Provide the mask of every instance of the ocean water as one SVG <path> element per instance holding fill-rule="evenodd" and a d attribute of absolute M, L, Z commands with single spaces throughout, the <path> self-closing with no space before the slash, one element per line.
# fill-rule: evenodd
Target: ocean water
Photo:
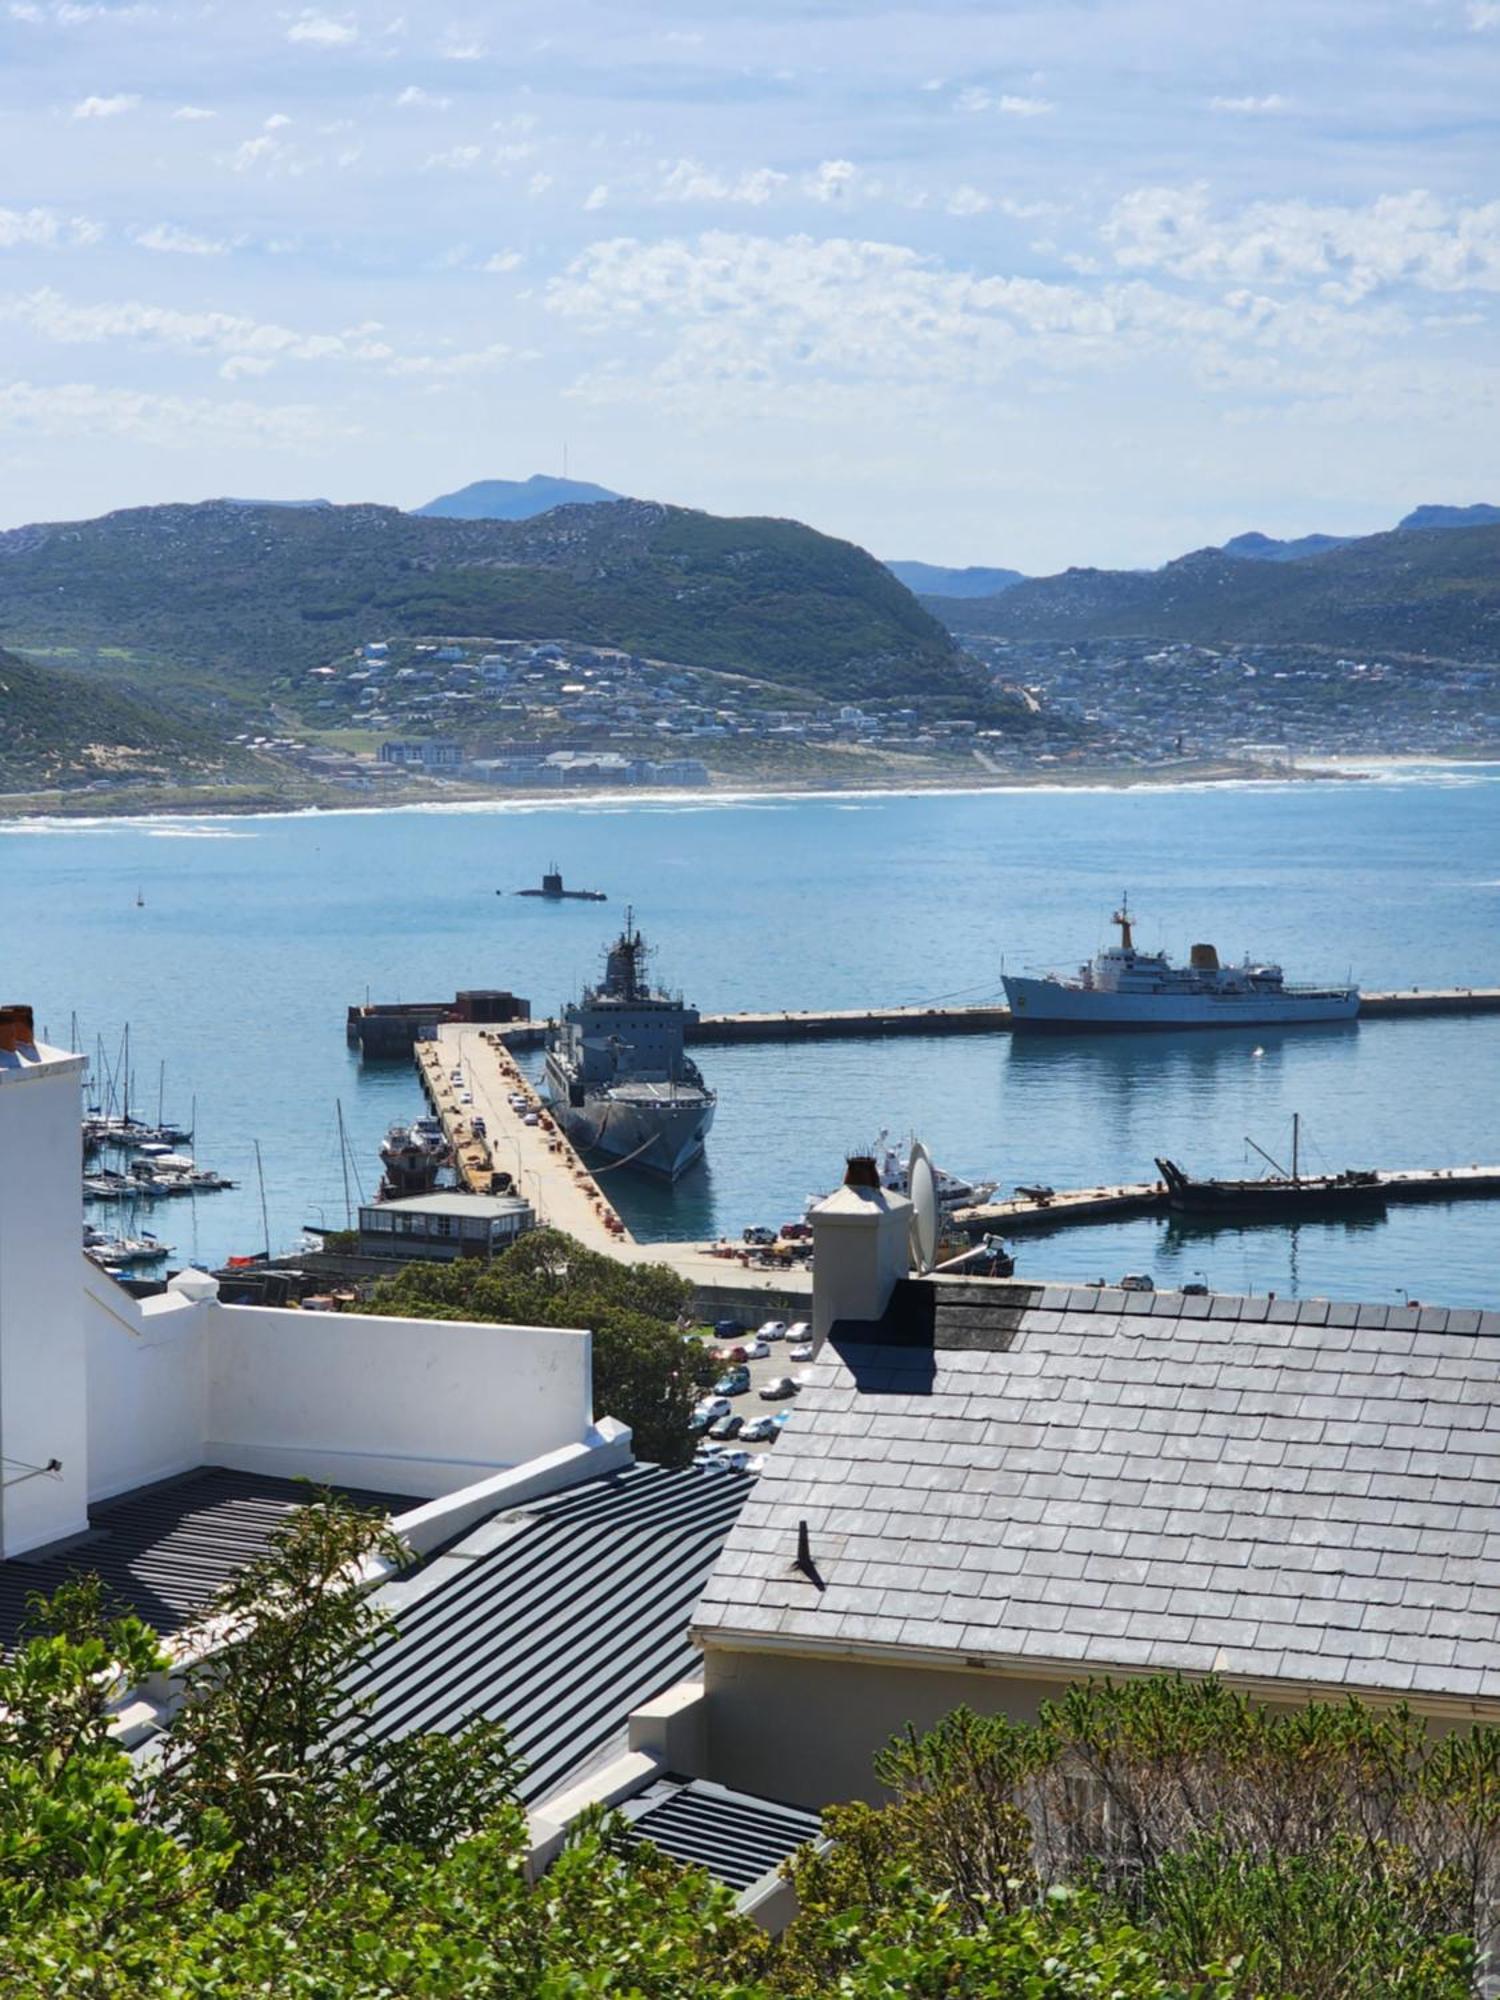
<path fill-rule="evenodd" d="M 1074 965 L 1109 937 L 1109 912 L 1128 887 L 1142 943 L 1183 956 L 1194 939 L 1281 959 L 1291 978 L 1353 974 L 1367 987 L 1500 984 L 1500 766 L 1410 767 L 1347 782 L 1251 787 L 539 805 L 272 817 L 1 825 L 0 999 L 32 1001 L 53 1039 L 116 1054 L 129 1021 L 137 1104 L 196 1121 L 198 1159 L 240 1179 L 237 1191 L 160 1205 L 139 1217 L 197 1262 L 263 1245 L 253 1142 L 260 1141 L 271 1247 L 294 1247 L 304 1223 L 342 1224 L 346 1204 L 335 1108 L 341 1104 L 357 1169 L 349 1195 L 373 1191 L 385 1126 L 421 1108 L 405 1064 L 362 1068 L 344 1044 L 344 1010 L 355 1000 L 448 997 L 460 986 L 510 986 L 542 1013 L 574 994 L 632 902 L 665 982 L 708 1011 L 982 1000 L 998 993 L 1002 965 Z M 613 1192 L 638 1235 L 687 1239 L 790 1218 L 880 1131 L 921 1134 L 942 1166 L 1001 1181 L 1077 1185 L 1147 1178 L 1160 1152 L 1196 1171 L 1258 1169 L 1249 1138 L 1284 1159 L 1293 1112 L 1302 1114 L 1306 1159 L 1321 1165 L 1427 1166 L 1500 1160 L 1500 1018 L 1371 1023 L 1344 1029 L 1030 1041 L 996 1037 L 702 1050 L 720 1105 L 705 1164 L 670 1190 L 617 1173 Z M 1203 1273 L 1216 1288 L 1473 1304 L 1500 1303 L 1500 1210 L 1481 1204 L 1392 1210 L 1385 1222 L 1187 1233 L 1155 1221 L 1021 1239 L 1022 1274 L 1081 1279 L 1148 1269 L 1163 1283 Z M 606 890 L 610 904 L 550 906 L 510 894 L 556 859 L 570 883 Z"/>

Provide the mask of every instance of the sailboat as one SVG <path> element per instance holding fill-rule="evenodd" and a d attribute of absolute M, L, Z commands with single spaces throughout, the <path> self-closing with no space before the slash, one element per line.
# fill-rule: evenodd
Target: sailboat
<path fill-rule="evenodd" d="M 1173 1213 L 1219 1219 L 1297 1219 L 1305 1215 L 1366 1215 L 1383 1211 L 1386 1198 L 1379 1173 L 1366 1169 L 1348 1169 L 1336 1174 L 1304 1175 L 1301 1171 L 1301 1116 L 1294 1113 L 1290 1172 L 1247 1135 L 1246 1142 L 1275 1170 L 1267 1177 L 1239 1179 L 1195 1179 L 1171 1159 L 1157 1157 L 1156 1164 L 1166 1186 L 1168 1207 Z"/>

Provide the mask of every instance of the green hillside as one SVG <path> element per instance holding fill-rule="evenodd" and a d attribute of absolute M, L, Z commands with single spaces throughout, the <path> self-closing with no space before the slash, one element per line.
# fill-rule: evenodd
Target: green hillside
<path fill-rule="evenodd" d="M 1284 643 L 1474 659 L 1500 659 L 1500 525 L 1482 525 L 1435 532 L 1399 531 L 1363 538 L 1297 561 L 1243 562 L 1215 550 L 1202 551 L 1146 573 L 1075 569 L 1058 576 L 1025 580 L 995 596 L 977 600 L 923 599 L 954 632 L 1036 640 L 1134 636 L 1203 642 Z"/>
<path fill-rule="evenodd" d="M 123 649 L 160 687 L 178 678 L 250 697 L 366 640 L 431 633 L 573 639 L 728 671 L 840 698 L 917 694 L 973 700 L 975 684 L 945 629 L 873 557 L 791 521 L 730 519 L 624 500 L 514 522 L 423 518 L 376 506 L 289 509 L 216 503 L 131 510 L 80 523 L 33 526 L 0 535 L 0 624 L 19 645 L 70 648 L 118 678 L 122 667 L 102 649 Z"/>
<path fill-rule="evenodd" d="M 88 678 L 38 665 L 0 648 L 0 788 L 9 791 L 75 787 L 102 780 L 130 783 L 201 781 L 223 771 L 228 761 L 211 728 L 165 717 L 141 701 Z"/>

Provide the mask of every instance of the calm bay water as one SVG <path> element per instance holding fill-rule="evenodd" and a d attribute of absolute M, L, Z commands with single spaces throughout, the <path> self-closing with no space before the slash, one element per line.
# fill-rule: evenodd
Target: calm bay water
<path fill-rule="evenodd" d="M 1410 769 L 1362 782 L 1253 788 L 654 803 L 4 827 L 0 998 L 30 1000 L 58 1042 L 76 1014 L 85 1050 L 131 1023 L 138 1099 L 154 1111 L 162 1060 L 169 1117 L 196 1107 L 199 1160 L 241 1179 L 238 1191 L 162 1205 L 142 1219 L 197 1262 L 262 1245 L 252 1141 L 261 1140 L 272 1247 L 291 1248 L 305 1222 L 342 1223 L 345 1201 L 334 1105 L 341 1100 L 365 1192 L 373 1191 L 384 1127 L 421 1107 L 406 1065 L 362 1069 L 343 1042 L 350 1001 L 450 996 L 458 986 L 512 986 L 544 1013 L 575 992 L 633 901 L 663 979 L 708 1011 L 983 999 L 998 992 L 1001 963 L 1073 965 L 1107 939 L 1109 910 L 1128 885 L 1142 943 L 1183 956 L 1192 939 L 1281 958 L 1292 978 L 1354 974 L 1368 987 L 1500 984 L 1500 767 Z M 1500 1160 L 1500 1018 L 1187 1037 L 926 1040 L 702 1051 L 720 1105 L 706 1164 L 670 1191 L 615 1174 L 613 1192 L 638 1235 L 686 1239 L 789 1218 L 881 1129 L 920 1132 L 944 1167 L 1000 1179 L 1069 1185 L 1150 1177 L 1154 1154 L 1168 1152 L 1196 1171 L 1259 1169 L 1245 1135 L 1284 1158 L 1294 1110 L 1317 1164 L 1435 1165 Z M 1023 1274 L 1083 1279 L 1145 1268 L 1167 1283 L 1203 1272 L 1217 1288 L 1495 1304 L 1500 1211 L 1476 1205 L 1393 1210 L 1385 1223 L 1186 1234 L 1155 1222 L 1022 1240 Z M 508 895 L 555 858 L 570 881 L 607 890 L 611 904 L 550 906 Z"/>

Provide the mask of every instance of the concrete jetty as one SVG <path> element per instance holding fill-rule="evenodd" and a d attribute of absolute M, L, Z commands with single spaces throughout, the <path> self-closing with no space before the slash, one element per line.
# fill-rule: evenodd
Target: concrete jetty
<path fill-rule="evenodd" d="M 767 1011 L 704 1015 L 685 1035 L 690 1044 L 722 1046 L 901 1037 L 995 1035 L 1012 1031 L 1011 1010 L 1000 1002 L 952 1007 L 904 1006 L 871 1009 Z M 1359 1020 L 1381 1020 L 1500 1013 L 1500 986 L 1371 992 L 1362 996 Z M 507 1046 L 517 1051 L 543 1047 L 552 1023 L 542 1020 L 510 1023 L 499 1030 Z M 1198 1032 L 1230 1032 L 1207 1029 Z"/>
<path fill-rule="evenodd" d="M 1101 1222 L 1115 1222 L 1168 1213 L 1167 1186 L 1161 1181 L 1055 1191 L 1042 1198 L 1023 1195 L 954 1212 L 953 1223 L 961 1232 L 976 1237 L 986 1234 L 1012 1236 Z M 1500 1198 L 1500 1167 L 1475 1165 L 1451 1168 L 1382 1170 L 1376 1176 L 1387 1205 Z M 1235 1227 L 1235 1217 L 1225 1216 L 1221 1226 Z M 1290 1216 L 1280 1219 L 1283 1226 L 1298 1219 Z"/>
<path fill-rule="evenodd" d="M 594 1177 L 515 1061 L 500 1028 L 441 1024 L 433 1038 L 415 1043 L 414 1059 L 425 1093 L 448 1138 L 462 1184 L 472 1192 L 490 1193 L 497 1175 L 507 1176 L 517 1192 L 530 1201 L 540 1223 L 566 1232 L 588 1248 L 623 1261 L 665 1264 L 693 1286 L 695 1309 L 708 1319 L 720 1312 L 805 1317 L 811 1298 L 811 1274 L 805 1267 L 773 1268 L 760 1265 L 741 1245 L 638 1242 L 616 1209 L 604 1184 Z"/>

